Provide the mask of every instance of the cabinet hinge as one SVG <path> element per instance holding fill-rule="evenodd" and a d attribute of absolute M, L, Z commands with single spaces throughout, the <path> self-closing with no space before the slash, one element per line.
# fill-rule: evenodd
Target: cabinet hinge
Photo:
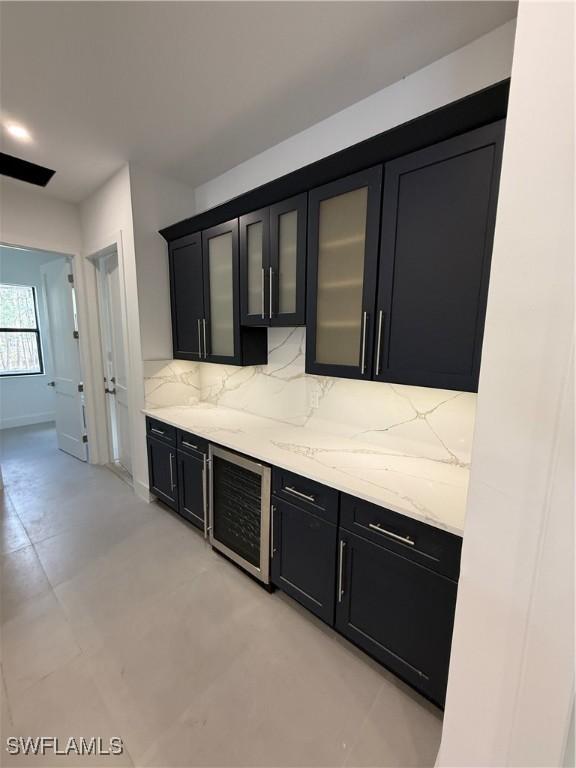
<path fill-rule="evenodd" d="M 83 391 L 84 393 L 84 387 L 83 383 L 79 383 L 81 384 L 78 384 L 78 392 L 82 393 Z"/>
<path fill-rule="evenodd" d="M 68 274 L 67 277 L 68 281 L 72 286 L 74 283 L 74 279 L 73 274 Z"/>
<path fill-rule="evenodd" d="M 73 338 L 75 339 L 79 339 L 79 332 L 76 330 L 74 330 L 73 333 Z"/>
<path fill-rule="evenodd" d="M 88 438 L 87 434 L 84 434 L 82 437 L 82 441 L 83 443 L 87 443 L 88 442 Z"/>

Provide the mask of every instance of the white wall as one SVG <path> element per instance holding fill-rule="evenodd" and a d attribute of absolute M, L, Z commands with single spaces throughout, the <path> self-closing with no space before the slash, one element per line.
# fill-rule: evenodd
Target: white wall
<path fill-rule="evenodd" d="M 439 764 L 443 766 L 557 766 L 562 764 L 574 692 L 574 203 L 574 4 L 521 2 L 519 12 L 483 352 L 467 514 L 449 683 Z"/>
<path fill-rule="evenodd" d="M 29 251 L 5 247 L 0 247 L 0 282 L 9 284 L 35 286 L 36 292 L 44 369 L 44 374 L 0 378 L 0 429 L 35 424 L 54 420 L 54 390 L 46 385 L 52 376 L 52 358 L 49 340 L 48 319 L 43 291 L 41 265 L 60 257 L 51 252 Z"/>
<path fill-rule="evenodd" d="M 47 191 L 5 177 L 0 180 L 0 241 L 7 244 L 25 246 L 41 250 L 69 254 L 79 254 L 81 245 L 80 220 L 77 206 L 50 197 Z"/>
<path fill-rule="evenodd" d="M 158 233 L 159 229 L 191 215 L 194 210 L 195 193 L 193 188 L 155 173 L 146 170 L 139 166 L 130 165 L 130 181 L 139 303 L 140 307 L 140 328 L 142 355 L 143 360 L 158 360 L 172 357 L 169 275 L 166 242 Z"/>
<path fill-rule="evenodd" d="M 515 21 L 511 21 L 473 42 L 386 88 L 320 122 L 243 163 L 218 177 L 198 187 L 196 191 L 196 208 L 198 212 L 212 207 L 256 187 L 340 150 L 510 77 L 514 39 Z"/>

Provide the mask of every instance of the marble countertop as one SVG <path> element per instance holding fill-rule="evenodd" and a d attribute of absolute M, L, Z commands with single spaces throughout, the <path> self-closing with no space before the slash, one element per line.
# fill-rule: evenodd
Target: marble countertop
<path fill-rule="evenodd" d="M 208 403 L 202 402 L 196 405 L 147 408 L 143 412 L 147 415 L 269 464 L 294 472 L 347 493 L 460 536 L 463 532 L 469 473 L 468 467 L 452 462 L 417 455 L 417 451 L 407 451 L 405 443 L 383 447 L 355 438 L 340 436 L 328 426 L 325 431 L 305 426 L 294 426 L 279 421 Z"/>

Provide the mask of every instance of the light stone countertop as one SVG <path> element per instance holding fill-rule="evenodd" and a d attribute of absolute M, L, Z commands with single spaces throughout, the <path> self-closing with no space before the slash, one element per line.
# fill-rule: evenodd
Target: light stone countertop
<path fill-rule="evenodd" d="M 469 472 L 468 467 L 448 460 L 418 455 L 418 450 L 407 451 L 405 442 L 380 446 L 361 439 L 338 435 L 327 423 L 325 431 L 305 426 L 295 426 L 271 419 L 204 402 L 195 405 L 146 408 L 142 413 L 269 464 L 291 471 L 349 494 L 384 507 L 459 536 L 463 533 Z"/>

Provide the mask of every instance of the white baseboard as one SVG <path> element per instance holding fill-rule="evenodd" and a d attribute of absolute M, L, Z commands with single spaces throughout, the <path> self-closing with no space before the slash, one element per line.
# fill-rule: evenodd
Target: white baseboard
<path fill-rule="evenodd" d="M 137 496 L 148 503 L 154 500 L 156 496 L 150 493 L 149 488 L 141 481 L 133 479 L 133 485 L 135 493 Z"/>
<path fill-rule="evenodd" d="M 44 413 L 28 414 L 26 415 L 10 417 L 5 417 L 0 419 L 0 430 L 49 422 L 55 421 L 55 412 L 46 412 Z"/>

